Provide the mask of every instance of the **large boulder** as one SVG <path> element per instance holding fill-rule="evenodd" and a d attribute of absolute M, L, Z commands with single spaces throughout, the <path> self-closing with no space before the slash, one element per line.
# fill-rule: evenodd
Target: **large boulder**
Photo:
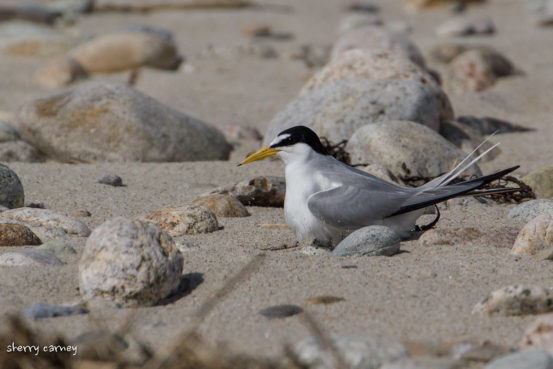
<path fill-rule="evenodd" d="M 74 88 L 27 103 L 19 110 L 18 117 L 22 137 L 53 158 L 63 161 L 112 161 L 116 162 L 131 161 L 152 162 L 173 161 L 214 160 L 227 159 L 232 147 L 218 130 L 200 121 L 167 106 L 125 84 L 104 81 L 84 83 Z"/>
<path fill-rule="evenodd" d="M 401 120 L 406 120 L 418 122 L 435 130 L 439 129 L 439 103 L 430 89 L 418 82 L 410 80 L 361 80 L 347 79 L 327 84 L 300 97 L 289 104 L 272 119 L 265 135 L 265 144 L 269 143 L 280 131 L 299 124 L 310 127 L 320 135 L 335 143 L 348 139 L 358 129 L 366 125 L 384 121 Z"/>

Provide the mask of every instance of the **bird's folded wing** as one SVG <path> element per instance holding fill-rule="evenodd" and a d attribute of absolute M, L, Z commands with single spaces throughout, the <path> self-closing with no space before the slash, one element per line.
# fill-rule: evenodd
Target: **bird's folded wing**
<path fill-rule="evenodd" d="M 315 217 L 329 225 L 339 228 L 348 229 L 353 229 L 372 224 L 376 221 L 383 219 L 398 211 L 411 192 L 397 187 L 390 187 L 382 190 L 366 189 L 353 186 L 340 186 L 329 190 L 317 192 L 308 198 L 308 207 Z"/>

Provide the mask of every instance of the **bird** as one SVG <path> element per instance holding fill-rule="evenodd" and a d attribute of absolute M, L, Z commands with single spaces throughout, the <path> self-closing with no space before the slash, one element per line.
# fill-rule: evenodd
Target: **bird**
<path fill-rule="evenodd" d="M 391 228 L 403 239 L 412 239 L 433 226 L 439 218 L 439 210 L 435 221 L 429 225 L 421 227 L 416 224 L 418 218 L 433 206 L 438 210 L 436 204 L 458 196 L 487 194 L 508 191 L 497 189 L 478 190 L 484 185 L 506 175 L 520 167 L 516 166 L 492 174 L 459 182 L 452 183 L 458 176 L 499 144 L 494 145 L 470 161 L 485 141 L 455 167 L 448 172 L 419 187 L 405 187 L 398 184 L 389 182 L 339 161 L 329 154 L 316 133 L 308 127 L 299 125 L 289 128 L 279 133 L 270 144 L 247 156 L 239 165 L 244 165 L 277 155 L 284 163 L 286 187 L 284 210 L 286 222 L 295 235 L 299 242 L 314 243 L 319 246 L 333 248 L 350 233 L 360 228 L 372 225 L 383 225 Z"/>

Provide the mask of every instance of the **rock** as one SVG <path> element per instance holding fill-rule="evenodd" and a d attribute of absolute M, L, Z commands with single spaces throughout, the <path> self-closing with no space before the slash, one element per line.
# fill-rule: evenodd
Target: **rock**
<path fill-rule="evenodd" d="M 219 194 L 212 194 L 210 195 L 202 196 L 192 202 L 192 205 L 202 206 L 211 210 L 218 217 L 245 217 L 250 215 L 245 207 L 238 199 L 234 197 L 229 195 Z"/>
<path fill-rule="evenodd" d="M 12 141 L 16 141 L 20 139 L 20 135 L 19 130 L 15 127 L 1 120 L 0 121 L 0 143 L 2 143 Z"/>
<path fill-rule="evenodd" d="M 36 247 L 35 250 L 51 253 L 64 262 L 68 262 L 70 260 L 74 259 L 77 254 L 76 250 L 68 243 L 64 241 L 57 240 L 53 240 L 45 243 L 40 246 Z"/>
<path fill-rule="evenodd" d="M 553 358 L 547 351 L 533 348 L 505 355 L 497 358 L 483 368 L 485 369 L 553 369 Z"/>
<path fill-rule="evenodd" d="M 510 61 L 500 54 L 490 50 L 476 49 L 464 52 L 454 58 L 449 65 L 448 70 L 446 74 L 444 83 L 447 90 L 457 93 L 482 91 L 492 86 L 498 78 L 511 75 L 515 72 L 514 68 Z"/>
<path fill-rule="evenodd" d="M 383 23 L 381 16 L 377 13 L 352 13 L 354 14 L 349 14 L 343 17 L 340 21 L 338 29 L 339 34 L 343 34 L 352 30 L 355 29 L 367 26 L 381 26 Z"/>
<path fill-rule="evenodd" d="M 403 358 L 399 360 L 384 364 L 378 369 L 462 369 L 464 366 L 460 362 L 446 358 L 430 357 L 418 357 L 414 358 Z"/>
<path fill-rule="evenodd" d="M 70 216 L 75 217 L 89 217 L 92 215 L 88 210 L 84 209 L 80 210 L 77 210 L 71 213 Z"/>
<path fill-rule="evenodd" d="M 38 304 L 33 304 L 25 308 L 22 312 L 23 317 L 31 319 L 50 318 L 68 316 L 89 313 L 84 307 L 78 305 L 68 306 L 62 306 L 43 303 L 36 303 Z"/>
<path fill-rule="evenodd" d="M 0 223 L 0 246 L 12 246 L 35 245 L 39 245 L 43 242 L 27 227 L 23 225 L 19 224 L 9 223 Z"/>
<path fill-rule="evenodd" d="M 309 44 L 305 44 L 301 45 L 299 50 L 290 55 L 291 58 L 303 61 L 308 68 L 318 68 L 322 67 L 328 63 L 330 56 L 330 46 L 322 46 Z"/>
<path fill-rule="evenodd" d="M 0 163 L 0 205 L 7 207 L 11 209 L 23 206 L 24 202 L 24 192 L 23 187 L 18 177 L 15 172 L 8 167 Z"/>
<path fill-rule="evenodd" d="M 516 316 L 521 315 L 539 314 L 553 311 L 553 289 L 540 287 L 532 287 L 517 285 L 505 287 L 492 292 L 482 301 L 473 308 L 473 313 L 484 313 L 488 315 Z"/>
<path fill-rule="evenodd" d="M 109 185 L 117 187 L 118 186 L 124 186 L 123 182 L 121 177 L 115 174 L 107 174 L 97 179 L 97 182 L 103 184 Z"/>
<path fill-rule="evenodd" d="M 348 79 L 329 84 L 301 96 L 289 104 L 272 118 L 265 135 L 264 144 L 268 144 L 281 131 L 296 125 L 300 122 L 317 132 L 319 136 L 324 137 L 333 142 L 339 142 L 343 140 L 349 140 L 352 134 L 362 127 L 379 122 L 385 122 L 397 120 L 408 120 L 417 122 L 436 130 L 439 128 L 439 104 L 431 90 L 418 82 L 406 80 L 358 80 Z"/>
<path fill-rule="evenodd" d="M 386 24 L 386 29 L 387 29 L 392 32 L 396 33 L 405 34 L 411 33 L 413 31 L 413 27 L 408 23 L 404 21 L 400 20 L 396 20 L 398 21 L 393 21 Z"/>
<path fill-rule="evenodd" d="M 0 50 L 6 55 L 30 57 L 47 57 L 64 54 L 74 45 L 75 41 L 49 27 L 22 21 L 11 21 L 0 24 Z"/>
<path fill-rule="evenodd" d="M 531 323 L 525 331 L 520 343 L 520 348 L 525 349 L 530 347 L 544 349 L 551 355 L 553 355 L 553 313 L 546 314 L 542 314 L 538 315 L 535 321 Z"/>
<path fill-rule="evenodd" d="M 414 11 L 443 6 L 451 5 L 457 3 L 463 3 L 461 4 L 472 3 L 483 2 L 486 0 L 406 0 L 404 3 L 405 8 L 410 11 Z"/>
<path fill-rule="evenodd" d="M 283 177 L 267 176 L 260 176 L 249 180 L 242 181 L 228 187 L 216 189 L 211 193 L 220 194 L 228 194 L 238 199 L 243 204 L 249 206 L 278 207 L 284 207 L 285 187 L 285 180 Z"/>
<path fill-rule="evenodd" d="M 339 39 L 334 44 L 331 54 L 331 60 L 336 59 L 346 52 L 353 49 L 359 49 L 372 52 L 385 52 L 402 59 L 407 59 L 423 68 L 425 67 L 425 62 L 423 57 L 417 46 L 408 39 L 404 34 L 393 32 L 384 28 L 375 26 L 366 26 L 362 27 L 357 27 L 347 32 L 343 33 Z"/>
<path fill-rule="evenodd" d="M 394 182 L 398 183 L 399 181 L 388 169 L 381 165 L 377 164 L 370 164 L 364 167 L 358 168 L 359 169 L 365 172 L 373 175 L 377 177 L 385 180 L 389 182 Z"/>
<path fill-rule="evenodd" d="M 125 84 L 103 81 L 80 84 L 74 88 L 25 104 L 19 111 L 19 118 L 21 133 L 23 138 L 54 158 L 63 161 L 175 161 L 198 160 L 226 160 L 232 148 L 218 130 L 167 106 Z"/>
<path fill-rule="evenodd" d="M 544 256 L 544 252 L 547 253 L 546 258 L 553 253 L 553 215 L 549 214 L 545 215 L 539 215 L 524 226 L 518 235 L 511 250 L 511 254 L 518 256 L 525 254 L 533 255 L 540 258 Z"/>
<path fill-rule="evenodd" d="M 209 209 L 202 206 L 194 206 L 189 206 L 170 208 L 159 210 L 145 215 L 138 218 L 139 220 L 144 221 L 159 227 L 173 237 L 182 236 L 188 234 L 208 233 L 216 231 L 219 229 L 218 221 L 214 213 Z"/>
<path fill-rule="evenodd" d="M 98 298 L 114 301 L 123 306 L 150 306 L 155 304 L 175 290 L 180 283 L 183 266 L 183 255 L 176 249 L 173 239 L 166 233 L 157 227 L 140 221 L 134 221 L 120 217 L 105 222 L 94 230 L 88 239 L 79 264 L 79 284 L 81 296 L 86 299 Z"/>
<path fill-rule="evenodd" d="M 14 221 L 25 224 L 44 241 L 45 241 L 51 237 L 43 237 L 39 230 L 42 228 L 48 230 L 54 234 L 62 234 L 77 235 L 82 237 L 86 237 L 90 235 L 90 229 L 82 222 L 47 209 L 31 208 L 25 207 L 23 208 L 13 209 L 1 213 L 0 218 Z"/>
<path fill-rule="evenodd" d="M 380 10 L 379 6 L 369 2 L 353 2 L 348 5 L 346 9 L 351 12 L 372 13 L 379 12 Z"/>
<path fill-rule="evenodd" d="M 350 256 L 354 255 L 373 256 L 391 256 L 399 252 L 401 238 L 394 230 L 388 227 L 377 225 L 359 228 L 339 243 L 333 251 L 333 255 L 338 256 Z"/>
<path fill-rule="evenodd" d="M 98 36 L 89 41 L 82 44 L 71 50 L 69 56 L 78 62 L 88 74 L 117 72 L 146 66 L 154 68 L 176 70 L 182 61 L 172 37 L 160 37 L 159 32 L 136 30 Z"/>
<path fill-rule="evenodd" d="M 530 221 L 536 217 L 540 215 L 553 215 L 553 200 L 547 199 L 540 199 L 528 201 L 518 205 L 511 210 L 508 215 L 508 218 L 526 223 Z"/>
<path fill-rule="evenodd" d="M 436 63 L 449 64 L 454 58 L 463 53 L 470 50 L 482 50 L 485 52 L 489 51 L 496 52 L 493 48 L 485 45 L 464 43 L 459 43 L 457 42 L 453 43 L 447 42 L 436 45 L 432 48 L 429 53 L 431 60 Z"/>
<path fill-rule="evenodd" d="M 431 74 L 419 66 L 405 59 L 386 51 L 351 50 L 344 53 L 338 57 L 332 59 L 330 63 L 314 75 L 303 87 L 299 94 L 302 95 L 312 90 L 320 88 L 326 84 L 345 79 L 356 79 L 379 80 L 383 79 L 412 80 L 421 83 L 431 90 L 440 104 L 438 111 L 440 120 L 452 120 L 454 115 L 450 101 Z"/>
<path fill-rule="evenodd" d="M 290 305 L 286 304 L 284 305 L 277 305 L 262 309 L 259 313 L 269 319 L 276 319 L 274 318 L 280 319 L 296 315 L 304 311 L 302 308 L 296 305 Z"/>
<path fill-rule="evenodd" d="M 515 124 L 499 119 L 491 117 L 476 117 L 468 115 L 456 117 L 456 121 L 467 127 L 472 129 L 483 135 L 489 135 L 497 132 L 500 133 L 525 132 L 534 130 L 520 125 Z"/>
<path fill-rule="evenodd" d="M 332 340 L 335 346 L 339 350 L 347 368 L 379 369 L 383 363 L 401 359 L 410 356 L 405 347 L 400 344 L 379 338 L 354 336 L 341 336 L 331 335 L 330 339 Z M 325 369 L 336 368 L 337 364 L 331 352 L 322 348 L 316 339 L 309 338 L 296 345 L 294 350 L 296 353 L 300 362 L 310 368 L 319 369 Z"/>
<path fill-rule="evenodd" d="M 81 65 L 75 59 L 68 57 L 62 57 L 52 61 L 41 67 L 36 71 L 33 77 L 33 81 L 38 85 L 51 88 L 58 88 L 66 86 L 78 80 L 87 78 L 88 75 Z"/>
<path fill-rule="evenodd" d="M 397 178 L 404 179 L 412 177 L 432 178 L 448 171 L 465 158 L 466 154 L 445 139 L 436 132 L 427 127 L 413 122 L 403 121 L 391 121 L 367 125 L 359 129 L 352 135 L 346 147 L 346 151 L 350 153 L 352 162 L 365 163 L 375 162 L 389 169 Z M 479 168 L 474 165 L 464 173 L 481 175 Z"/>
<path fill-rule="evenodd" d="M 223 126 L 223 133 L 232 139 L 241 140 L 246 140 L 259 141 L 262 139 L 262 135 L 259 132 L 255 127 L 248 125 L 244 125 L 231 123 Z"/>
<path fill-rule="evenodd" d="M 456 37 L 474 35 L 480 35 L 493 34 L 495 31 L 495 27 L 490 18 L 480 18 L 472 19 L 461 17 L 448 20 L 440 25 L 436 30 L 436 34 L 441 37 Z"/>
<path fill-rule="evenodd" d="M 537 198 L 549 198 L 553 199 L 553 165 L 548 167 L 542 168 L 534 171 L 530 173 L 521 179 L 524 183 L 531 187 L 533 191 Z"/>
<path fill-rule="evenodd" d="M 0 143 L 0 161 L 5 162 L 30 162 L 28 163 L 44 162 L 46 159 L 43 153 L 33 146 L 21 140 L 13 141 Z"/>
<path fill-rule="evenodd" d="M 21 20 L 36 23 L 42 23 L 52 25 L 62 14 L 61 12 L 48 6 L 45 6 L 41 4 L 22 4 L 12 5 L 9 4 L 0 6 L 0 19 L 3 21 L 8 19 L 15 20 Z"/>
<path fill-rule="evenodd" d="M 440 125 L 439 133 L 450 142 L 466 153 L 471 153 L 480 145 L 484 142 L 485 138 L 476 130 L 457 121 L 449 121 L 445 122 L 441 122 Z M 502 152 L 500 148 L 496 147 L 482 158 L 481 161 L 489 161 L 494 159 Z M 481 154 L 493 145 L 488 141 L 483 144 L 476 152 L 476 154 Z"/>
<path fill-rule="evenodd" d="M 27 266 L 40 267 L 45 265 L 50 266 L 61 266 L 65 264 L 54 255 L 46 252 L 35 250 L 30 251 L 14 252 L 7 252 L 0 255 L 0 266 Z"/>

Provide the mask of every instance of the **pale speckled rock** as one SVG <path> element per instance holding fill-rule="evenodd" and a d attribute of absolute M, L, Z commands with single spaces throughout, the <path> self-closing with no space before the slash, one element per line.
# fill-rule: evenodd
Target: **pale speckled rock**
<path fill-rule="evenodd" d="M 388 227 L 377 225 L 359 228 L 349 235 L 337 245 L 333 251 L 333 255 L 338 256 L 349 256 L 353 255 L 374 256 L 391 256 L 399 252 L 401 239 L 397 233 L 392 229 Z"/>
<path fill-rule="evenodd" d="M 483 313 L 489 315 L 515 316 L 545 313 L 553 311 L 553 288 L 533 287 L 518 285 L 514 285 L 501 288 L 492 292 L 473 308 L 473 313 Z"/>
<path fill-rule="evenodd" d="M 537 198 L 553 198 L 553 165 L 548 167 L 542 168 L 534 171 L 530 173 L 521 179 L 524 183 L 531 187 L 533 191 Z"/>
<path fill-rule="evenodd" d="M 78 62 L 88 74 L 116 72 L 146 66 L 164 69 L 176 69 L 180 64 L 181 60 L 172 37 L 160 37 L 160 33 L 136 30 L 134 31 L 126 31 L 98 36 L 86 42 L 71 50 L 69 56 Z"/>
<path fill-rule="evenodd" d="M 65 54 L 75 43 L 76 41 L 56 31 L 50 27 L 23 21 L 11 21 L 0 24 L 0 50 L 7 55 L 33 57 L 45 57 Z"/>
<path fill-rule="evenodd" d="M 496 52 L 493 48 L 485 45 L 465 43 L 451 42 L 442 43 L 435 46 L 429 51 L 430 58 L 433 62 L 438 63 L 448 64 L 457 56 L 467 51 L 477 49 L 487 51 L 491 51 Z"/>
<path fill-rule="evenodd" d="M 10 209 L 20 207 L 24 205 L 24 192 L 23 187 L 16 173 L 7 166 L 0 163 L 0 205 L 10 208 Z"/>
<path fill-rule="evenodd" d="M 269 176 L 260 176 L 249 180 L 241 181 L 228 187 L 216 189 L 211 193 L 228 194 L 236 198 L 243 204 L 249 206 L 278 207 L 284 207 L 285 188 L 286 190 L 285 180 L 283 177 Z"/>
<path fill-rule="evenodd" d="M 440 103 L 439 112 L 440 120 L 451 120 L 454 116 L 453 110 L 450 102 L 447 96 L 442 90 L 434 78 L 423 68 L 407 59 L 401 57 L 387 51 L 371 51 L 355 49 L 345 52 L 336 58 L 332 59 L 330 63 L 318 72 L 305 84 L 300 92 L 301 96 L 309 91 L 320 88 L 326 84 L 347 78 L 372 80 L 387 79 L 412 80 L 421 83 L 430 89 Z"/>
<path fill-rule="evenodd" d="M 74 247 L 66 241 L 58 240 L 54 240 L 45 243 L 35 248 L 41 251 L 50 253 L 54 255 L 64 262 L 67 262 L 76 258 L 77 253 Z"/>
<path fill-rule="evenodd" d="M 396 183 L 400 182 L 398 178 L 393 175 L 387 168 L 381 165 L 377 164 L 368 164 L 367 166 L 363 167 L 358 167 L 358 169 L 375 176 L 381 179 L 385 180 L 389 182 L 396 182 Z"/>
<path fill-rule="evenodd" d="M 467 155 L 436 132 L 427 127 L 413 122 L 403 121 L 392 121 L 367 125 L 361 128 L 354 133 L 347 144 L 346 149 L 350 154 L 352 162 L 365 163 L 377 162 L 387 168 L 398 178 L 419 177 L 427 178 L 437 176 L 451 169 Z M 477 166 L 473 165 L 466 173 L 471 174 L 482 174 Z"/>
<path fill-rule="evenodd" d="M 307 126 L 314 130 L 319 136 L 324 137 L 333 142 L 348 140 L 355 131 L 364 126 L 379 122 L 398 120 L 406 120 L 415 121 L 437 130 L 439 126 L 439 103 L 430 89 L 415 81 L 386 79 L 382 80 L 364 80 L 346 79 L 325 85 L 302 96 L 293 101 L 273 117 L 265 133 L 264 144 L 268 144 L 283 130 L 299 124 Z"/>
<path fill-rule="evenodd" d="M 527 328 L 524 333 L 519 346 L 523 349 L 531 347 L 545 349 L 549 354 L 553 355 L 553 313 L 549 313 L 547 314 L 540 314 Z"/>
<path fill-rule="evenodd" d="M 208 233 L 218 231 L 219 227 L 216 215 L 207 207 L 193 205 L 187 206 L 163 209 L 142 216 L 137 219 L 150 223 L 159 227 L 173 237 L 189 234 Z"/>
<path fill-rule="evenodd" d="M 45 252 L 36 250 L 29 250 L 31 251 L 14 252 L 10 252 L 4 253 L 0 255 L 0 266 L 11 266 L 15 267 L 22 266 L 31 266 L 35 267 L 40 266 L 61 266 L 65 264 L 54 255 L 50 253 Z"/>
<path fill-rule="evenodd" d="M 519 233 L 514 243 L 511 254 L 518 256 L 525 254 L 533 255 L 539 258 L 548 258 L 553 252 L 553 215 L 540 215 L 533 219 L 525 225 Z"/>
<path fill-rule="evenodd" d="M 348 50 L 357 49 L 368 51 L 384 51 L 395 55 L 401 58 L 410 60 L 421 67 L 425 67 L 425 62 L 423 57 L 417 46 L 412 42 L 403 33 L 397 33 L 381 27 L 373 26 L 366 26 L 362 27 L 357 27 L 347 32 L 343 33 L 339 39 L 334 44 L 331 54 L 331 60 L 339 57 Z"/>
<path fill-rule="evenodd" d="M 167 106 L 125 84 L 105 81 L 82 83 L 72 89 L 51 95 L 25 104 L 19 111 L 18 117 L 22 138 L 53 158 L 64 161 L 175 161 L 200 160 L 226 160 L 232 148 L 218 130 Z"/>
<path fill-rule="evenodd" d="M 446 90 L 456 93 L 473 92 L 477 92 L 482 91 L 494 85 L 498 78 L 508 76 L 515 73 L 515 69 L 509 60 L 499 53 L 492 50 L 480 49 L 474 49 L 462 53 L 454 58 L 449 65 L 444 77 L 444 85 Z"/>
<path fill-rule="evenodd" d="M 39 67 L 33 75 L 33 81 L 38 85 L 51 88 L 57 88 L 66 86 L 78 80 L 87 78 L 88 75 L 81 65 L 75 59 L 68 57 L 62 57 L 49 62 L 43 66 Z"/>
<path fill-rule="evenodd" d="M 477 18 L 473 19 L 462 17 L 447 20 L 436 28 L 436 34 L 441 37 L 456 37 L 474 35 L 480 35 L 491 34 L 495 32 L 495 27 L 490 18 Z"/>
<path fill-rule="evenodd" d="M 48 209 L 33 208 L 25 207 L 23 208 L 13 209 L 1 213 L 1 218 L 8 219 L 27 225 L 44 241 L 45 239 L 40 236 L 36 231 L 37 228 L 52 229 L 52 232 L 59 233 L 57 230 L 70 235 L 77 235 L 82 237 L 86 237 L 90 235 L 90 229 L 82 222 L 62 214 L 57 213 Z"/>
<path fill-rule="evenodd" d="M 123 306 L 150 306 L 155 304 L 175 290 L 180 283 L 183 266 L 183 256 L 177 249 L 172 238 L 159 228 L 140 221 L 134 221 L 120 217 L 105 222 L 94 230 L 88 239 L 79 263 L 79 284 L 81 296 L 87 300 L 97 298 L 113 301 Z"/>
<path fill-rule="evenodd" d="M 526 223 L 540 215 L 553 215 L 553 199 L 538 199 L 525 202 L 514 207 L 508 214 L 508 218 Z"/>
<path fill-rule="evenodd" d="M 461 362 L 446 358 L 430 357 L 418 357 L 416 358 L 405 358 L 392 362 L 383 364 L 379 369 L 463 369 L 466 364 L 461 363 Z"/>
<path fill-rule="evenodd" d="M 525 350 L 508 354 L 495 359 L 484 367 L 484 369 L 553 369 L 553 358 L 546 350 L 532 348 Z"/>
<path fill-rule="evenodd" d="M 219 194 L 212 194 L 210 195 L 202 196 L 192 202 L 192 205 L 202 206 L 207 208 L 214 212 L 217 217 L 245 217 L 250 215 L 246 208 L 238 199 L 234 197 L 229 195 Z"/>
<path fill-rule="evenodd" d="M 383 363 L 400 359 L 409 356 L 407 349 L 400 344 L 381 338 L 353 336 L 332 336 L 329 338 L 333 340 L 335 345 L 340 352 L 348 368 L 365 369 L 379 369 Z M 317 369 L 328 369 L 337 367 L 335 361 L 331 353 L 327 350 L 323 350 L 315 339 L 309 338 L 296 345 L 294 350 L 298 356 L 299 360 L 310 368 Z"/>
<path fill-rule="evenodd" d="M 363 27 L 368 26 L 381 26 L 383 23 L 381 16 L 377 13 L 352 13 L 344 16 L 340 21 L 338 28 L 338 33 L 343 34 L 354 29 Z"/>
<path fill-rule="evenodd" d="M 3 162 L 30 162 L 28 163 L 44 162 L 46 159 L 45 155 L 38 150 L 38 149 L 24 141 L 19 140 L 15 141 L 4 142 L 0 143 L 0 161 Z"/>
<path fill-rule="evenodd" d="M 0 223 L 0 246 L 11 246 L 34 245 L 39 245 L 43 242 L 27 227 L 23 225 L 14 223 Z"/>

